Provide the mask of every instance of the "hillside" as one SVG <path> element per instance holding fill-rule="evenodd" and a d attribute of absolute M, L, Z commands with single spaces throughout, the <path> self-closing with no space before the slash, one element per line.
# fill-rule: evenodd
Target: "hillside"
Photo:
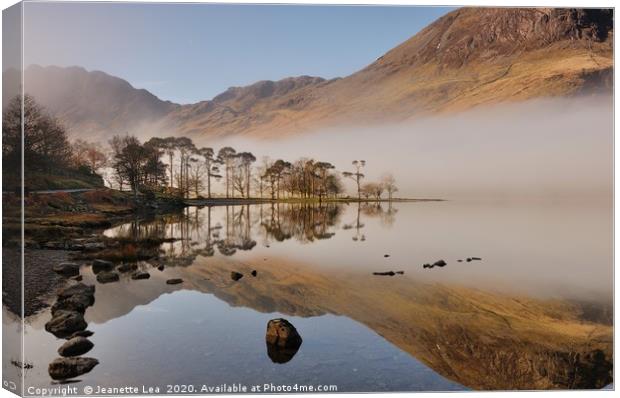
<path fill-rule="evenodd" d="M 42 67 L 37 65 L 32 65 L 26 68 L 24 78 L 25 92 L 31 95 L 48 110 L 63 121 L 70 135 L 82 138 L 89 135 L 105 139 L 113 134 L 133 131 L 160 119 L 180 105 L 161 100 L 146 90 L 133 88 L 127 81 L 99 71 L 88 71 L 80 67 L 69 67 L 65 68 L 53 66 Z M 3 84 L 10 84 L 19 80 L 14 77 L 19 73 L 13 69 L 3 73 Z M 8 103 L 8 98 L 3 98 L 3 104 Z M 4 92 L 16 92 L 16 90 L 8 90 Z"/>
<path fill-rule="evenodd" d="M 146 91 L 133 88 L 127 81 L 98 72 L 86 72 L 83 68 L 31 67 L 26 70 L 26 90 L 66 122 L 71 132 L 94 134 L 102 138 L 123 131 L 189 135 L 193 138 L 228 136 L 234 134 L 264 137 L 277 137 L 329 127 L 367 125 L 402 121 L 431 113 L 460 111 L 483 105 L 545 97 L 570 96 L 602 91 L 611 93 L 613 69 L 613 11 L 592 9 L 462 8 L 445 15 L 408 40 L 391 50 L 363 69 L 347 77 L 327 81 L 317 77 L 292 77 L 277 81 L 262 81 L 246 87 L 234 87 L 210 100 L 188 105 L 179 105 L 163 101 Z"/>

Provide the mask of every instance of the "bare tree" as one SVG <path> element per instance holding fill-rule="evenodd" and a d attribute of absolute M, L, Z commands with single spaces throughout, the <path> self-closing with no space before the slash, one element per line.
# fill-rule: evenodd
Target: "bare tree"
<path fill-rule="evenodd" d="M 393 194 L 398 191 L 398 187 L 397 187 L 395 178 L 394 177 L 391 173 L 385 173 L 382 177 L 381 182 L 382 180 L 382 185 L 383 185 L 388 194 L 389 201 L 393 201 Z"/>
<path fill-rule="evenodd" d="M 365 160 L 355 160 L 351 163 L 354 167 L 354 172 L 343 172 L 342 174 L 344 177 L 353 179 L 356 182 L 358 195 L 358 200 L 361 200 L 361 181 L 365 176 L 361 171 L 366 164 Z"/>

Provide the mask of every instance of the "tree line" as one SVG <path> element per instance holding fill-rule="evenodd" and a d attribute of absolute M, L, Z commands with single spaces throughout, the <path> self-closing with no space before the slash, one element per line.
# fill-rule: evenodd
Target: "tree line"
<path fill-rule="evenodd" d="M 65 129 L 60 121 L 52 116 L 29 95 L 24 95 L 23 100 L 23 121 L 22 117 L 22 99 L 19 95 L 11 99 L 3 111 L 2 145 L 3 159 L 3 175 L 7 180 L 18 178 L 23 160 L 26 185 L 31 177 L 36 174 L 59 175 L 93 175 L 107 163 L 107 158 L 100 146 L 80 140 L 70 143 Z M 23 123 L 23 137 L 22 134 L 22 121 Z"/>
<path fill-rule="evenodd" d="M 210 147 L 198 147 L 187 137 L 152 138 L 142 144 L 136 137 L 129 135 L 116 135 L 110 141 L 111 152 L 110 166 L 113 171 L 113 178 L 119 189 L 130 188 L 136 195 L 141 189 L 164 190 L 184 198 L 201 198 L 206 190 L 206 198 L 213 198 L 213 180 L 223 183 L 224 198 L 270 198 L 274 200 L 287 199 L 331 199 L 341 197 L 344 192 L 342 177 L 351 179 L 356 182 L 358 199 L 381 199 L 386 192 L 390 201 L 397 190 L 395 178 L 390 174 L 385 174 L 379 182 L 361 183 L 365 178 L 363 171 L 366 161 L 352 161 L 353 170 L 338 173 L 332 163 L 305 158 L 291 162 L 281 159 L 272 160 L 265 156 L 258 165 L 256 156 L 250 152 L 238 151 L 228 145 L 217 150 Z"/>
<path fill-rule="evenodd" d="M 390 201 L 397 190 L 395 179 L 391 174 L 387 174 L 378 182 L 364 182 L 366 162 L 362 160 L 352 161 L 352 171 L 337 172 L 333 163 L 307 158 L 302 158 L 292 162 L 281 159 L 274 160 L 264 157 L 258 163 L 256 156 L 250 152 L 238 151 L 229 146 L 222 147 L 217 152 L 214 148 L 197 146 L 189 137 L 154 137 L 143 143 L 134 135 L 115 135 L 109 141 L 109 150 L 104 149 L 101 145 L 80 139 L 70 143 L 65 130 L 60 122 L 49 114 L 30 96 L 26 95 L 24 99 L 24 142 L 23 155 L 25 164 L 31 169 L 52 174 L 62 169 L 80 170 L 85 173 L 108 175 L 107 184 L 122 190 L 130 190 L 136 196 L 141 192 L 167 192 L 182 198 L 199 197 L 213 198 L 213 181 L 222 182 L 225 198 L 270 198 L 274 200 L 295 198 L 320 200 L 342 197 L 344 193 L 343 178 L 353 180 L 356 185 L 358 199 L 380 199 L 386 192 Z M 21 167 L 22 146 L 21 127 L 21 98 L 15 97 L 8 105 L 3 114 L 3 156 L 5 171 Z"/>

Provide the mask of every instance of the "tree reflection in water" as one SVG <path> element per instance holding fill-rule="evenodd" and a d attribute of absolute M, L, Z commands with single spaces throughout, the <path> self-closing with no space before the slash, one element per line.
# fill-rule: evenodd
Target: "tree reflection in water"
<path fill-rule="evenodd" d="M 212 207 L 189 207 L 180 212 L 155 216 L 148 218 L 136 218 L 130 222 L 111 229 L 107 234 L 134 239 L 138 245 L 140 241 L 152 239 L 167 240 L 160 247 L 158 258 L 151 261 L 161 265 L 191 265 L 197 256 L 212 257 L 217 252 L 225 256 L 233 256 L 239 251 L 250 251 L 257 245 L 257 238 L 265 248 L 276 242 L 282 242 L 292 239 L 303 244 L 332 238 L 340 227 L 343 230 L 355 230 L 352 240 L 361 242 L 367 240 L 362 231 L 364 227 L 364 218 L 378 218 L 383 226 L 391 226 L 394 222 L 397 210 L 390 205 L 385 209 L 381 203 L 357 203 L 353 205 L 357 208 L 355 220 L 350 223 L 343 223 L 341 219 L 345 207 L 352 204 L 334 203 L 313 204 L 305 203 L 271 203 L 267 204 Z"/>

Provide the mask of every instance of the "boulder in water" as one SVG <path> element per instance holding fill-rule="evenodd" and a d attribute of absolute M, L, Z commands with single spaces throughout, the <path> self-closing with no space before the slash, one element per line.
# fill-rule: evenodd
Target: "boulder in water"
<path fill-rule="evenodd" d="M 302 339 L 293 325 L 285 319 L 281 318 L 273 319 L 268 322 L 266 334 L 266 343 L 280 347 L 298 347 L 302 344 Z"/>
<path fill-rule="evenodd" d="M 137 268 L 137 264 L 133 263 L 124 263 L 117 267 L 117 270 L 122 273 L 130 272 L 131 271 L 135 271 Z"/>
<path fill-rule="evenodd" d="M 51 378 L 55 380 L 64 380 L 74 378 L 91 371 L 99 362 L 97 359 L 84 357 L 71 357 L 69 358 L 57 358 L 50 363 L 48 367 L 48 372 Z"/>
<path fill-rule="evenodd" d="M 114 264 L 112 262 L 104 260 L 99 259 L 95 259 L 97 260 L 94 260 L 92 265 L 92 269 L 94 273 L 98 273 L 104 271 L 110 271 L 114 268 Z"/>
<path fill-rule="evenodd" d="M 64 262 L 53 266 L 53 271 L 61 275 L 68 277 L 76 276 L 79 275 L 79 265 L 74 263 Z"/>
<path fill-rule="evenodd" d="M 79 336 L 70 339 L 63 344 L 58 350 L 58 354 L 64 357 L 72 357 L 82 355 L 86 353 L 91 350 L 95 346 L 92 342 L 85 337 Z"/>
<path fill-rule="evenodd" d="M 97 274 L 97 278 L 96 278 L 98 282 L 103 284 L 113 282 L 119 281 L 120 277 L 119 276 L 116 272 L 102 271 Z"/>
<path fill-rule="evenodd" d="M 78 331 L 86 329 L 87 325 L 82 314 L 78 312 L 74 311 L 59 310 L 54 315 L 52 319 L 45 324 L 45 330 L 53 334 L 57 337 L 62 338 L 69 336 Z"/>
<path fill-rule="evenodd" d="M 135 280 L 148 279 L 150 278 L 150 274 L 147 272 L 141 271 L 139 271 L 132 274 L 131 279 Z"/>

